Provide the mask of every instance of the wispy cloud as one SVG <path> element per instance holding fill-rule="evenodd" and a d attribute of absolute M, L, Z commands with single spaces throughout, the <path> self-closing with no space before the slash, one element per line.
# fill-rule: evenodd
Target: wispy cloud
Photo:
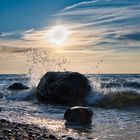
<path fill-rule="evenodd" d="M 55 17 L 63 19 L 60 25 L 66 27 L 70 32 L 70 37 L 68 42 L 63 49 L 66 50 L 80 50 L 102 51 L 108 49 L 115 51 L 121 50 L 121 46 L 126 45 L 126 48 L 132 48 L 137 49 L 139 46 L 139 34 L 137 30 L 140 26 L 140 2 L 137 0 L 135 0 L 135 3 L 128 1 L 127 2 L 119 0 L 118 1 L 108 0 L 92 0 L 90 1 L 83 1 L 66 7 L 55 15 L 57 16 Z M 24 47 L 26 46 L 51 48 L 53 46 L 49 43 L 49 39 L 47 35 L 48 30 L 52 27 L 44 27 L 44 28 L 36 30 L 32 28 L 24 31 L 17 31 L 6 33 L 1 33 L 1 41 L 3 45 L 8 46 L 16 46 Z M 12 39 L 14 40 L 7 40 Z"/>
<path fill-rule="evenodd" d="M 17 30 L 18 31 L 6 32 L 2 32 L 0 35 L 0 39 L 21 39 L 23 31 Z"/>
<path fill-rule="evenodd" d="M 25 30 L 19 31 L 19 30 L 11 32 L 4 32 L 0 34 L 0 52 L 3 53 L 3 52 L 6 53 L 10 53 L 8 52 L 15 53 L 19 53 L 23 52 L 27 49 L 33 47 L 38 47 L 34 45 L 33 46 L 33 42 L 28 40 L 31 38 L 27 37 L 26 39 L 25 35 L 26 36 L 33 33 L 34 32 L 36 31 L 33 29 L 27 29 L 29 30 Z"/>
<path fill-rule="evenodd" d="M 96 2 L 96 0 L 93 0 L 89 1 L 85 1 L 78 3 L 72 5 L 64 8 L 64 12 L 65 10 L 69 10 L 79 6 L 83 6 L 84 4 L 84 6 L 88 4 L 91 4 Z"/>
<path fill-rule="evenodd" d="M 5 37 L 10 36 L 14 34 L 14 32 L 2 32 L 0 35 L 0 37 Z"/>
<path fill-rule="evenodd" d="M 101 57 L 104 61 L 103 68 L 103 72 L 130 72 L 135 72 L 139 71 L 138 65 L 140 65 L 140 44 L 140 31 L 139 33 L 140 25 L 140 1 L 138 0 L 102 0 L 87 0 L 65 7 L 59 11 L 51 17 L 55 19 L 52 21 L 54 25 L 59 24 L 64 27 L 69 31 L 69 37 L 66 43 L 59 48 L 54 47 L 53 44 L 50 43 L 48 35 L 49 30 L 54 26 L 43 27 L 39 29 L 29 28 L 28 30 L 24 30 L 9 32 L 4 32 L 0 33 L 0 59 L 0 63 L 3 68 L 3 71 L 7 69 L 7 65 L 12 64 L 14 70 L 17 60 L 20 61 L 19 57 L 20 58 L 25 56 L 20 54 L 30 48 L 37 48 L 44 49 L 50 52 L 53 57 L 59 57 L 63 56 L 69 59 L 73 62 L 73 70 L 78 70 L 84 72 L 91 68 L 89 66 L 95 65 L 96 57 Z M 9 53 L 14 59 L 14 63 L 10 56 L 9 59 Z M 80 62 L 81 66 L 76 69 L 76 68 Z M 122 67 L 117 71 L 118 65 Z M 55 23 L 55 21 L 59 21 L 59 23 Z M 25 61 L 25 58 L 20 59 Z"/>
<path fill-rule="evenodd" d="M 94 0 L 96 1 L 90 0 L 92 1 L 85 1 L 66 7 L 61 11 L 56 14 L 56 16 L 61 17 L 64 21 L 78 23 L 76 24 L 80 26 L 77 28 L 82 29 L 83 33 L 81 33 L 79 29 L 79 33 L 80 34 L 82 34 L 83 41 L 82 41 L 85 46 L 88 47 L 93 50 L 96 48 L 99 48 L 111 46 L 110 49 L 118 51 L 120 49 L 121 51 L 122 45 L 127 45 L 125 47 L 129 52 L 130 48 L 135 49 L 133 50 L 138 50 L 139 46 L 139 35 L 138 30 L 140 27 L 140 1 L 136 0 L 132 1 L 124 0 L 126 1 L 116 0 L 118 1 L 110 0 Z M 98 49 L 101 50 L 103 49 Z"/>
<path fill-rule="evenodd" d="M 28 49 L 27 48 L 17 47 L 11 46 L 13 47 L 9 46 L 0 46 L 0 52 L 5 53 L 19 53 L 24 52 Z"/>

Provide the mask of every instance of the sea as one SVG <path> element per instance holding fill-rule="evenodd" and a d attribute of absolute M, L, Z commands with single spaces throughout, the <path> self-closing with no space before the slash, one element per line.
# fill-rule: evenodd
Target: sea
<path fill-rule="evenodd" d="M 55 132 L 61 136 L 67 135 L 72 137 L 76 139 L 82 139 L 105 140 L 140 140 L 140 103 L 135 104 L 133 100 L 133 105 L 128 102 L 125 108 L 119 108 L 111 107 L 111 103 L 108 108 L 95 105 L 99 101 L 103 100 L 103 96 L 107 95 L 113 98 L 112 94 L 116 96 L 121 94 L 130 95 L 137 94 L 139 98 L 140 92 L 140 74 L 89 74 L 85 75 L 89 80 L 92 87 L 92 90 L 86 100 L 88 102 L 87 106 L 90 106 L 93 111 L 92 125 L 88 126 L 75 126 L 69 127 L 65 125 L 64 113 L 68 107 L 67 106 L 57 105 L 44 104 L 38 101 L 35 93 L 37 85 L 39 81 L 35 84 L 31 75 L 22 74 L 2 74 L 0 77 L 0 119 L 6 119 L 12 122 L 26 123 L 38 125 L 40 127 L 46 127 Z M 31 88 L 28 90 L 11 91 L 7 89 L 11 83 L 19 82 L 25 84 Z"/>

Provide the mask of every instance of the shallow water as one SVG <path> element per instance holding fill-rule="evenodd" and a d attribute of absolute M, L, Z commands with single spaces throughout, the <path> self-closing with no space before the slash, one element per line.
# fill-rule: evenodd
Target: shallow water
<path fill-rule="evenodd" d="M 65 122 L 63 118 L 63 114 L 68 107 L 51 105 L 46 105 L 39 103 L 34 94 L 34 88 L 31 81 L 30 76 L 26 75 L 0 75 L 0 107 L 1 111 L 0 114 L 0 118 L 9 119 L 7 120 L 18 122 L 33 124 L 39 125 L 41 127 L 46 127 L 55 131 L 60 135 L 69 135 L 76 138 L 83 138 L 87 139 L 88 138 L 99 140 L 107 139 L 112 140 L 125 139 L 130 140 L 134 139 L 135 140 L 139 140 L 140 130 L 140 110 L 139 106 L 135 107 L 129 107 L 122 110 L 118 109 L 107 109 L 92 107 L 93 113 L 93 119 L 92 124 L 89 128 L 84 127 L 80 127 L 76 126 L 72 128 L 65 127 Z M 89 102 L 95 102 L 95 98 L 96 100 L 100 99 L 100 96 L 97 96 L 98 93 L 107 94 L 111 92 L 115 92 L 117 94 L 118 91 L 128 92 L 133 91 L 137 92 L 139 95 L 140 89 L 139 83 L 140 79 L 140 75 L 87 75 L 91 82 L 93 86 L 93 90 L 90 96 L 92 96 Z M 22 91 L 9 91 L 6 89 L 10 84 L 16 82 L 21 82 L 26 84 L 30 86 L 32 90 Z M 110 86 L 104 86 L 104 84 L 109 85 Z"/>

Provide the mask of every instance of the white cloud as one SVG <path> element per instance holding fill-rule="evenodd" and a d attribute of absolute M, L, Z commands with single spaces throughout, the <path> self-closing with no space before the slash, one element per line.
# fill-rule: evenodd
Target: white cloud
<path fill-rule="evenodd" d="M 90 4 L 97 2 L 95 1 L 97 0 L 94 0 L 90 1 L 83 1 L 79 3 L 75 4 L 72 5 L 64 8 L 64 10 L 69 10 L 75 8 L 79 6 Z"/>
<path fill-rule="evenodd" d="M 28 30 L 25 30 L 23 33 L 23 34 L 30 33 L 34 31 L 36 31 L 32 28 Z"/>
<path fill-rule="evenodd" d="M 14 32 L 2 32 L 0 35 L 0 37 L 5 37 L 10 36 L 14 34 Z"/>
<path fill-rule="evenodd" d="M 99 0 L 95 1 L 91 0 L 93 1 L 84 1 L 64 8 L 64 10 L 58 12 L 56 16 L 61 17 L 64 21 L 70 23 L 68 22 L 74 23 L 76 24 L 79 31 L 79 34 L 82 34 L 82 38 L 84 38 L 82 42 L 86 47 L 90 46 L 91 50 L 93 48 L 92 45 L 98 47 L 103 47 L 111 45 L 110 49 L 116 50 L 117 51 L 122 48 L 123 44 L 129 51 L 131 47 L 135 49 L 140 48 L 137 36 L 137 40 L 132 37 L 139 35 L 138 30 L 140 27 L 140 4 L 137 0 L 135 2 L 123 0 L 125 1 L 117 0 L 118 1 L 110 0 Z M 124 40 L 127 35 L 131 34 L 134 36 L 129 38 L 128 36 L 127 40 Z M 94 41 L 92 40 L 96 40 L 96 42 Z"/>

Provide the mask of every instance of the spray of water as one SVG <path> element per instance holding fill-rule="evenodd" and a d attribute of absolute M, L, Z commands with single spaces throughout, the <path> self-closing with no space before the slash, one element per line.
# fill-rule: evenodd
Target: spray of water
<path fill-rule="evenodd" d="M 92 73 L 97 73 L 95 74 L 90 77 L 89 78 L 91 82 L 91 85 L 93 90 L 91 90 L 95 93 L 98 93 L 104 95 L 110 93 L 116 93 L 114 92 L 118 91 L 118 85 L 121 88 L 123 88 L 123 85 L 125 81 L 119 80 L 117 80 L 117 82 L 115 77 L 112 77 L 108 75 L 109 78 L 106 80 L 105 81 L 102 79 L 106 78 L 104 76 L 106 75 L 103 75 L 103 71 L 101 71 L 101 68 L 104 61 L 102 60 L 104 59 L 98 58 L 97 57 L 97 61 L 95 65 L 93 66 L 92 66 L 91 70 L 92 68 Z"/>
<path fill-rule="evenodd" d="M 101 68 L 102 62 L 103 64 L 103 59 L 97 58 L 97 61 L 95 65 L 91 67 L 91 72 L 87 75 L 89 75 L 88 79 L 89 78 L 92 88 L 92 91 L 98 93 L 98 92 L 103 93 L 103 89 L 101 85 L 101 81 L 100 74 L 102 74 L 103 73 L 100 68 Z"/>
<path fill-rule="evenodd" d="M 49 71 L 67 71 L 66 66 L 67 65 L 71 63 L 67 58 L 61 57 L 57 58 L 53 58 L 49 55 L 49 51 L 43 50 L 36 48 L 32 48 L 27 50 L 24 52 L 24 56 L 25 55 L 27 59 L 26 63 L 26 67 L 25 68 L 30 77 L 31 81 L 31 85 L 37 85 L 38 82 L 42 75 L 43 74 Z"/>
<path fill-rule="evenodd" d="M 50 52 L 48 51 L 36 48 L 32 48 L 25 51 L 24 54 L 26 56 L 27 60 L 26 66 L 25 68 L 27 69 L 30 79 L 30 83 L 31 87 L 36 87 L 36 86 L 38 83 L 43 74 L 44 74 L 48 71 L 68 71 L 67 69 L 67 65 L 71 62 L 67 60 L 67 59 L 63 57 L 55 58 L 51 57 Z M 98 58 L 96 64 L 90 69 L 92 69 L 92 73 L 97 73 L 95 74 L 87 74 L 91 84 L 92 90 L 88 98 L 88 103 L 90 99 L 91 102 L 94 102 L 101 99 L 104 95 L 118 91 L 118 87 L 114 84 L 120 84 L 120 87 L 122 87 L 122 82 L 118 81 L 113 77 L 108 78 L 108 80 L 107 81 L 103 81 L 103 77 L 102 73 L 101 68 L 103 61 L 102 59 Z M 112 88 L 107 88 L 110 86 Z"/>

